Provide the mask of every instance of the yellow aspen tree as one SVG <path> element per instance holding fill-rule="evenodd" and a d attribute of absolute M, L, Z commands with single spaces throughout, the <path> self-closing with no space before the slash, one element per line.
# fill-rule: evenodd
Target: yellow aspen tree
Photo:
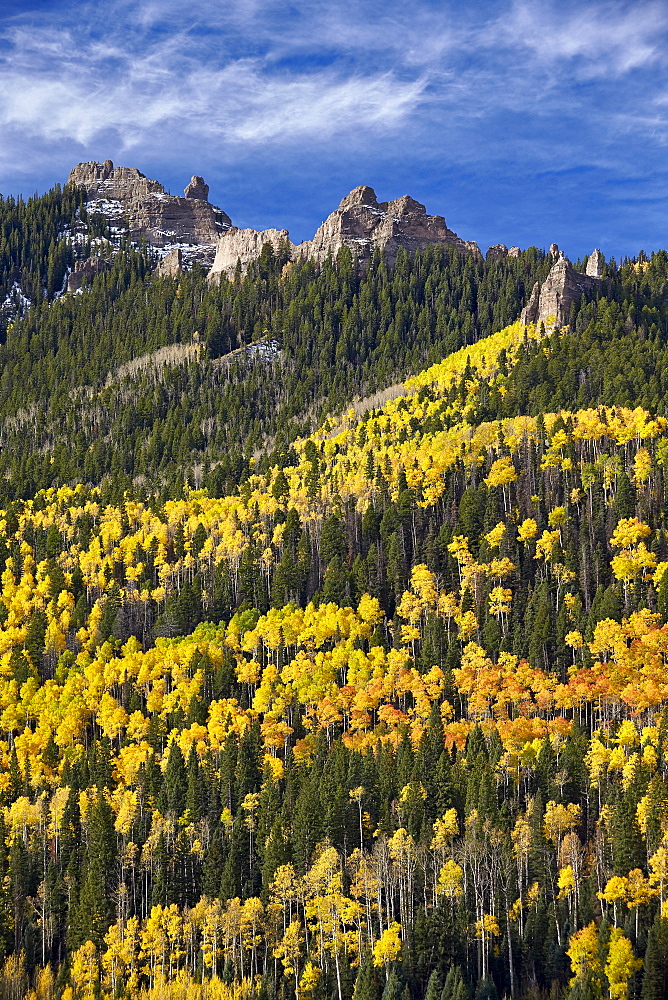
<path fill-rule="evenodd" d="M 444 895 L 452 902 L 463 895 L 463 881 L 464 873 L 462 868 L 453 859 L 449 859 L 441 868 L 435 890 L 437 895 Z"/>
<path fill-rule="evenodd" d="M 650 476 L 652 465 L 651 457 L 647 449 L 643 447 L 638 449 L 635 456 L 633 466 L 633 477 L 637 487 L 642 488 L 647 482 Z"/>
<path fill-rule="evenodd" d="M 258 971 L 257 958 L 257 950 L 262 938 L 264 907 L 261 900 L 257 897 L 251 897 L 244 902 L 242 907 L 241 924 L 242 945 L 246 950 L 250 950 L 251 957 L 250 976 L 257 975 Z"/>
<path fill-rule="evenodd" d="M 125 970 L 125 952 L 123 940 L 123 931 L 120 921 L 111 925 L 104 939 L 105 949 L 102 955 L 101 961 L 108 987 L 112 994 L 116 993 L 117 983 Z"/>
<path fill-rule="evenodd" d="M 637 969 L 642 967 L 642 961 L 635 958 L 632 945 L 630 941 L 619 928 L 614 928 L 610 935 L 608 955 L 604 970 L 609 984 L 609 993 L 611 1000 L 627 1000 L 629 980 Z"/>
<path fill-rule="evenodd" d="M 198 914 L 201 926 L 203 963 L 206 968 L 210 969 L 212 977 L 218 977 L 218 960 L 221 943 L 223 914 L 222 907 L 219 899 L 211 900 L 204 898 L 198 904 L 202 912 Z"/>
<path fill-rule="evenodd" d="M 389 978 L 389 970 L 391 962 L 400 960 L 401 952 L 401 925 L 397 922 L 393 920 L 384 930 L 379 939 L 374 945 L 372 953 L 373 957 L 373 964 L 378 967 L 384 966 L 386 971 L 386 978 Z"/>
<path fill-rule="evenodd" d="M 578 981 L 583 982 L 589 974 L 593 975 L 600 984 L 601 962 L 597 929 L 594 921 L 571 936 L 569 940 L 569 948 L 565 951 L 569 957 L 573 974 L 570 984 L 574 986 Z"/>
<path fill-rule="evenodd" d="M 169 960 L 169 979 L 171 980 L 184 954 L 182 945 L 183 920 L 176 904 L 173 903 L 165 909 L 163 916 L 166 935 L 168 944 Z"/>
<path fill-rule="evenodd" d="M 54 974 L 51 965 L 47 964 L 44 968 L 37 970 L 35 977 L 35 1000 L 55 1000 L 56 994 L 56 983 Z"/>
<path fill-rule="evenodd" d="M 321 976 L 321 970 L 309 960 L 306 964 L 299 982 L 297 994 L 297 1000 L 310 1000 Z"/>
<path fill-rule="evenodd" d="M 572 865 L 569 864 L 559 869 L 557 880 L 557 884 L 559 891 L 557 899 L 568 899 L 575 888 L 575 879 Z"/>
<path fill-rule="evenodd" d="M 521 900 L 525 888 L 528 884 L 529 872 L 529 858 L 532 840 L 532 827 L 525 816 L 519 816 L 511 833 L 513 852 L 516 856 L 518 888 Z M 519 913 L 520 933 L 524 932 L 524 911 L 520 902 Z"/>
<path fill-rule="evenodd" d="M 486 978 L 489 964 L 489 950 L 492 939 L 500 936 L 500 930 L 497 918 L 492 914 L 483 913 L 481 917 L 474 922 L 474 926 L 475 938 L 480 941 L 480 950 L 482 979 Z"/>
<path fill-rule="evenodd" d="M 596 894 L 598 898 L 608 903 L 612 903 L 613 909 L 613 921 L 616 926 L 617 920 L 617 903 L 626 899 L 628 888 L 628 878 L 621 876 L 612 876 L 608 881 L 603 891 Z"/>
<path fill-rule="evenodd" d="M 74 953 L 70 975 L 78 1000 L 92 1000 L 95 996 L 99 978 L 98 951 L 93 941 L 87 941 Z"/>
<path fill-rule="evenodd" d="M 436 884 L 439 872 L 445 861 L 446 855 L 454 838 L 459 832 L 459 825 L 456 809 L 452 808 L 445 812 L 441 818 L 437 818 L 433 825 L 433 835 L 430 843 L 432 867 L 434 876 L 434 905 L 436 905 L 436 897 L 437 893 Z"/>
<path fill-rule="evenodd" d="M 498 548 L 505 532 L 506 526 L 504 522 L 498 522 L 496 526 L 484 536 L 486 540 L 491 548 Z"/>
<path fill-rule="evenodd" d="M 274 957 L 280 958 L 286 975 L 294 974 L 295 982 L 295 990 L 298 991 L 299 985 L 299 961 L 301 954 L 301 946 L 303 942 L 302 924 L 297 917 L 288 926 L 282 940 L 273 952 Z"/>
<path fill-rule="evenodd" d="M 648 864 L 650 871 L 649 880 L 652 886 L 657 887 L 662 911 L 664 904 L 668 887 L 668 849 L 664 846 L 660 846 L 657 850 L 650 858 Z"/>
<path fill-rule="evenodd" d="M 356 848 L 349 857 L 347 863 L 347 868 L 350 874 L 350 895 L 358 903 L 360 915 L 357 920 L 358 934 L 358 951 L 362 953 L 363 945 L 364 931 L 372 947 L 374 943 L 373 911 L 374 907 L 373 901 L 379 894 L 379 883 L 374 869 L 368 856 Z M 365 927 L 361 917 L 362 913 L 366 916 Z"/>
<path fill-rule="evenodd" d="M 414 889 L 414 879 L 417 868 L 418 858 L 418 852 L 413 836 L 400 826 L 388 841 L 388 851 L 394 863 L 392 868 L 396 873 L 399 890 L 399 908 L 403 925 L 412 926 L 415 896 Z"/>
<path fill-rule="evenodd" d="M 538 526 L 536 520 L 532 518 L 525 518 L 518 527 L 517 540 L 525 544 L 534 539 L 538 533 Z"/>
<path fill-rule="evenodd" d="M 543 822 L 545 835 L 555 846 L 558 852 L 564 835 L 578 825 L 581 815 L 581 809 L 579 805 L 570 802 L 565 806 L 550 800 L 546 804 Z"/>
<path fill-rule="evenodd" d="M 492 465 L 489 474 L 483 481 L 490 487 L 501 487 L 502 491 L 504 506 L 504 513 L 508 514 L 508 502 L 507 487 L 517 479 L 517 473 L 512 460 L 509 456 L 504 456 L 494 461 Z"/>

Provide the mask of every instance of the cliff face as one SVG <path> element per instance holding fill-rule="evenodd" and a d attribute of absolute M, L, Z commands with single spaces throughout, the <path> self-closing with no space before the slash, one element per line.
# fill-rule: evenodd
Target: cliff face
<path fill-rule="evenodd" d="M 270 229 L 263 231 L 256 231 L 252 229 L 239 229 L 231 226 L 218 240 L 215 259 L 209 276 L 222 273 L 234 273 L 238 259 L 241 263 L 241 267 L 245 269 L 249 263 L 259 257 L 264 243 L 270 243 L 276 250 L 280 243 L 289 242 L 287 230 Z"/>
<path fill-rule="evenodd" d="M 299 245 L 296 250 L 306 256 L 321 260 L 330 252 L 335 253 L 343 246 L 348 246 L 352 252 L 364 259 L 369 257 L 377 247 L 384 253 L 388 263 L 393 264 L 400 246 L 412 253 L 429 245 L 454 246 L 459 252 L 480 254 L 477 244 L 463 240 L 448 228 L 443 217 L 427 215 L 425 207 L 409 196 L 386 202 L 378 202 L 373 188 L 362 186 L 351 191 L 318 229 L 312 240 Z"/>
<path fill-rule="evenodd" d="M 73 270 L 69 275 L 67 283 L 67 291 L 74 292 L 81 288 L 84 284 L 98 274 L 102 273 L 111 267 L 108 261 L 98 256 L 93 256 L 84 261 L 77 262 Z"/>
<path fill-rule="evenodd" d="M 560 327 L 568 323 L 572 304 L 580 300 L 581 296 L 594 293 L 601 288 L 601 276 L 604 259 L 600 250 L 595 250 L 589 260 L 586 274 L 575 270 L 563 254 L 559 253 L 558 248 L 553 244 L 550 250 L 551 254 L 558 257 L 542 286 L 535 282 L 529 301 L 522 311 L 521 320 L 522 324 L 546 322 L 550 317 L 556 317 L 556 326 Z"/>
<path fill-rule="evenodd" d="M 603 268 L 605 262 L 604 257 L 600 249 L 595 249 L 590 257 L 589 257 L 586 268 L 586 274 L 592 277 L 599 278 L 602 276 Z"/>
<path fill-rule="evenodd" d="M 165 246 L 177 243 L 200 245 L 214 245 L 221 234 L 231 224 L 228 215 L 204 201 L 182 197 L 175 197 L 163 194 L 146 197 L 131 203 L 128 211 L 130 230 L 134 239 L 144 238 L 156 246 Z"/>
<path fill-rule="evenodd" d="M 424 206 L 407 196 L 388 202 L 378 202 L 373 188 L 362 186 L 351 191 L 321 225 L 312 239 L 293 247 L 293 256 L 322 260 L 346 245 L 355 256 L 365 260 L 369 259 L 377 247 L 381 250 L 390 264 L 394 263 L 400 246 L 412 252 L 430 245 L 452 246 L 462 253 L 480 254 L 477 244 L 463 240 L 447 227 L 442 216 L 428 216 Z M 287 231 L 267 230 L 263 232 L 230 229 L 219 238 L 216 258 L 209 277 L 234 271 L 238 258 L 244 267 L 260 253 L 263 243 L 270 242 L 275 245 L 289 236 Z"/>
<path fill-rule="evenodd" d="M 154 272 L 156 277 L 163 277 L 176 278 L 182 273 L 183 265 L 183 260 L 181 248 L 176 248 L 165 255 L 157 267 Z"/>
<path fill-rule="evenodd" d="M 102 163 L 92 161 L 80 163 L 69 173 L 68 184 L 85 188 L 89 199 L 100 199 L 105 198 L 110 200 L 129 201 L 157 193 L 164 194 L 164 187 L 159 182 L 146 178 L 137 168 L 115 167 L 110 159 Z"/>
<path fill-rule="evenodd" d="M 89 211 L 101 210 L 112 222 L 126 220 L 132 238 L 138 240 L 143 238 L 157 248 L 170 248 L 180 245 L 188 245 L 192 248 L 201 248 L 201 252 L 192 249 L 190 256 L 211 263 L 218 238 L 231 224 L 229 217 L 222 211 L 208 202 L 208 186 L 201 177 L 194 176 L 186 188 L 184 198 L 168 195 L 159 182 L 147 178 L 135 168 L 115 167 L 109 159 L 103 163 L 93 161 L 79 164 L 70 173 L 68 183 L 85 188 L 87 194 Z"/>

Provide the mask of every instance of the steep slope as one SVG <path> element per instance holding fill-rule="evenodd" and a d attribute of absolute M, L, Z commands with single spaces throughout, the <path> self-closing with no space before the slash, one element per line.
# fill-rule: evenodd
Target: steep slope
<path fill-rule="evenodd" d="M 538 252 L 480 256 L 437 246 L 358 268 L 346 247 L 333 260 L 290 262 L 285 244 L 263 249 L 244 275 L 210 285 L 202 271 L 160 278 L 146 254 L 123 245 L 81 295 L 42 296 L 45 238 L 33 270 L 38 301 L 12 325 L 0 353 L 3 507 L 0 513 L 0 984 L 7 996 L 71 1000 L 185 1000 L 398 1000 L 659 995 L 666 972 L 668 811 L 668 254 L 573 269 L 596 280 L 588 296 L 575 296 L 566 329 L 516 321 L 534 283 L 547 284 L 555 260 Z M 46 233 L 64 241 L 66 205 L 56 199 Z"/>
<path fill-rule="evenodd" d="M 551 362 L 571 338 L 514 325 L 452 355 L 406 382 L 404 395 L 359 418 L 352 412 L 294 444 L 294 454 L 222 500 L 194 490 L 164 504 L 127 498 L 115 505 L 98 490 L 61 488 L 4 511 L 0 700 L 7 741 L 0 744 L 5 778 L 3 814 L 11 848 L 7 882 L 16 896 L 24 882 L 20 859 L 42 864 L 46 823 L 54 825 L 43 899 L 52 916 L 47 956 L 71 955 L 71 989 L 81 991 L 92 974 L 106 998 L 122 973 L 130 991 L 152 998 L 185 986 L 225 998 L 261 982 L 270 990 L 322 981 L 340 997 L 385 966 L 417 998 L 452 967 L 463 988 L 513 988 L 521 998 L 566 986 L 566 946 L 577 981 L 580 942 L 601 948 L 610 984 L 616 945 L 642 957 L 659 905 L 666 839 L 665 708 L 668 703 L 668 548 L 661 518 L 666 502 L 667 420 L 620 405 L 480 422 L 479 409 L 494 394 L 506 400 L 536 357 Z M 664 287 L 668 255 L 658 256 L 642 273 L 640 296 Z M 631 918 L 615 936 L 603 925 L 591 883 L 606 907 L 625 907 Z M 608 344 L 616 338 L 613 303 L 589 323 Z M 25 907 L 14 918 L 22 940 L 37 931 L 36 910 Z M 51 888 L 67 876 L 73 891 L 64 904 Z M 665 318 L 658 315 L 652 338 L 665 343 Z M 647 946 L 646 977 L 661 965 Z M 439 933 L 442 952 L 428 944 Z"/>
<path fill-rule="evenodd" d="M 122 476 L 125 489 L 149 479 L 159 490 L 179 489 L 187 475 L 203 476 L 216 491 L 233 488 L 252 455 L 268 446 L 285 451 L 293 439 L 325 416 L 420 369 L 424 364 L 511 321 L 517 315 L 529 287 L 546 272 L 543 255 L 535 252 L 493 263 L 440 248 L 428 248 L 415 259 L 401 252 L 394 272 L 381 260 L 362 273 L 344 250 L 338 262 L 291 262 L 265 250 L 243 279 L 209 285 L 200 271 L 187 272 L 176 280 L 155 278 L 151 260 L 136 250 L 120 250 L 82 294 L 41 302 L 12 330 L 0 354 L 5 375 L 0 394 L 1 496 L 25 496 L 44 486 Z M 130 374 L 122 382 L 107 386 L 108 375 L 124 363 L 172 343 L 203 345 L 197 364 Z M 234 354 L 231 364 L 217 362 L 240 347 L 275 339 L 281 352 Z M 234 474 L 225 469 L 231 455 Z"/>
<path fill-rule="evenodd" d="M 89 240 L 95 235 L 94 230 L 86 231 L 83 193 L 70 190 L 64 192 L 58 187 L 46 195 L 24 201 L 0 197 L 0 339 L 4 339 L 5 332 L 8 326 L 27 312 L 31 302 L 40 300 L 45 293 L 50 298 L 62 289 L 68 272 L 73 263 L 74 253 L 68 237 L 77 223 L 81 224 Z"/>

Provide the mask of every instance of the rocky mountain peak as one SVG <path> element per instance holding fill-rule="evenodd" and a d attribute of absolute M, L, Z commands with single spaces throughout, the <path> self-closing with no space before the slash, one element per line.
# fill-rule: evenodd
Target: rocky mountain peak
<path fill-rule="evenodd" d="M 520 247 L 514 246 L 508 248 L 504 243 L 489 246 L 485 256 L 485 260 L 492 260 L 506 258 L 506 257 L 513 258 L 519 257 L 521 253 Z"/>
<path fill-rule="evenodd" d="M 588 259 L 586 270 L 586 274 L 592 277 L 599 278 L 602 276 L 605 259 L 601 250 L 597 248 L 592 253 Z"/>
<path fill-rule="evenodd" d="M 100 162 L 91 161 L 79 164 L 70 172 L 68 183 L 86 189 L 89 211 L 98 211 L 106 215 L 112 225 L 127 225 L 132 239 L 144 239 L 156 248 L 162 248 L 167 252 L 181 247 L 185 259 L 211 265 L 215 255 L 215 245 L 220 235 L 231 226 L 231 221 L 225 212 L 208 202 L 209 187 L 201 176 L 193 175 L 181 198 L 167 194 L 162 184 L 147 177 L 135 167 L 115 167 L 111 160 Z"/>
<path fill-rule="evenodd" d="M 337 210 L 342 212 L 360 205 L 365 205 L 377 207 L 378 203 L 374 189 L 368 186 L 361 185 L 355 188 L 346 196 L 342 199 Z"/>
<path fill-rule="evenodd" d="M 150 180 L 135 167 L 114 167 L 112 160 L 107 160 L 102 163 L 91 161 L 78 164 L 70 173 L 68 183 L 72 185 L 85 188 L 89 199 L 102 198 L 116 200 L 125 200 L 144 197 L 150 194 L 164 194 L 164 186 L 155 180 Z"/>
<path fill-rule="evenodd" d="M 381 206 L 388 215 L 400 218 L 407 215 L 419 215 L 426 216 L 426 207 L 408 195 L 404 196 L 386 203 Z M 432 218 L 443 218 L 440 216 L 435 216 Z"/>
<path fill-rule="evenodd" d="M 462 253 L 481 255 L 477 244 L 463 240 L 448 228 L 443 217 L 427 215 L 426 207 L 408 195 L 386 202 L 378 202 L 374 189 L 364 184 L 353 189 L 319 227 L 312 239 L 293 247 L 293 257 L 300 256 L 320 261 L 346 247 L 363 262 L 369 259 L 376 248 L 381 250 L 389 264 L 393 264 L 400 248 L 413 252 L 431 245 L 452 246 Z M 263 242 L 270 242 L 274 245 L 280 240 L 286 240 L 289 234 L 284 230 L 229 230 L 220 237 L 211 277 L 221 273 L 233 273 L 238 258 L 243 266 L 259 255 Z"/>

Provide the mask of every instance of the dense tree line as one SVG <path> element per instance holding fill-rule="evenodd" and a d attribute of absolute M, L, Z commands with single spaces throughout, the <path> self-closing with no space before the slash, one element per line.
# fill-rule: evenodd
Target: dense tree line
<path fill-rule="evenodd" d="M 233 562 L 222 560 L 228 608 L 213 607 L 207 542 L 219 534 L 206 496 L 150 512 L 131 502 L 116 511 L 85 491 L 47 495 L 6 511 L 2 703 L 6 776 L 3 786 L 6 982 L 14 989 L 49 967 L 82 998 L 97 991 L 167 991 L 174 977 L 231 983 L 257 974 L 257 989 L 289 996 L 295 987 L 316 997 L 405 994 L 412 996 L 564 995 L 600 997 L 604 982 L 659 997 L 666 974 L 664 920 L 657 913 L 665 879 L 667 694 L 631 703 L 600 660 L 603 647 L 622 643 L 609 667 L 623 674 L 623 658 L 652 627 L 662 637 L 668 612 L 663 575 L 627 574 L 612 553 L 648 538 L 646 567 L 666 567 L 662 465 L 637 461 L 641 448 L 614 445 L 573 422 L 574 466 L 565 465 L 569 422 L 559 419 L 544 432 L 550 447 L 523 458 L 524 473 L 503 483 L 503 448 L 480 467 L 477 485 L 456 464 L 441 503 L 423 508 L 400 472 L 395 500 L 385 477 L 375 476 L 363 517 L 336 509 L 323 521 L 297 515 L 300 488 L 285 493 L 280 470 L 273 481 L 276 572 L 262 598 L 266 570 L 251 534 L 235 581 Z M 156 634 L 186 636 L 141 649 L 142 594 L 157 613 Z M 501 611 L 483 577 L 496 558 L 508 589 Z M 596 441 L 618 461 L 587 470 L 585 451 Z M 591 491 L 590 500 L 572 496 L 573 466 Z M 390 579 L 391 551 L 398 547 L 406 568 Z M 190 628 L 205 613 L 230 625 Z M 571 674 L 556 713 L 548 701 Z M 285 571 L 301 567 L 305 582 L 285 581 Z M 355 687 L 357 708 L 340 709 Z M 649 679 L 665 687 L 665 667 Z M 254 530 L 271 527 L 257 511 Z"/>
<path fill-rule="evenodd" d="M 292 262 L 269 246 L 248 272 L 211 288 L 202 273 L 187 273 L 178 280 L 151 278 L 154 263 L 144 253 L 126 248 L 117 254 L 111 271 L 96 277 L 84 295 L 37 299 L 29 315 L 14 326 L 3 351 L 0 406 L 4 497 L 12 499 L 58 483 L 99 482 L 107 475 L 122 492 L 149 480 L 174 496 L 186 478 L 220 493 L 235 488 L 254 454 L 269 452 L 270 463 L 286 461 L 291 441 L 319 424 L 327 413 L 338 413 L 355 397 L 367 397 L 466 344 L 472 344 L 515 318 L 534 280 L 544 277 L 550 260 L 537 251 L 489 262 L 433 247 L 413 258 L 401 254 L 391 275 L 377 256 L 364 271 L 345 252 L 318 268 L 311 262 Z M 654 412 L 664 412 L 666 330 L 665 253 L 609 268 L 598 300 L 574 306 L 571 336 L 554 344 L 548 361 L 542 349 L 530 344 L 512 374 L 510 390 L 502 396 L 495 390 L 479 400 L 478 419 L 539 412 L 550 406 L 639 403 Z M 127 361 L 171 346 L 175 348 L 155 363 L 127 370 Z"/>
<path fill-rule="evenodd" d="M 65 278 L 75 259 L 75 253 L 69 238 L 78 223 L 86 234 L 88 223 L 83 192 L 67 188 L 63 190 L 58 186 L 44 196 L 36 196 L 27 200 L 0 197 L 0 306 L 0 336 L 4 339 L 8 322 L 25 312 L 25 303 L 40 301 L 45 294 L 50 299 L 63 288 Z M 105 226 L 100 221 L 90 226 L 90 235 L 105 231 Z"/>

